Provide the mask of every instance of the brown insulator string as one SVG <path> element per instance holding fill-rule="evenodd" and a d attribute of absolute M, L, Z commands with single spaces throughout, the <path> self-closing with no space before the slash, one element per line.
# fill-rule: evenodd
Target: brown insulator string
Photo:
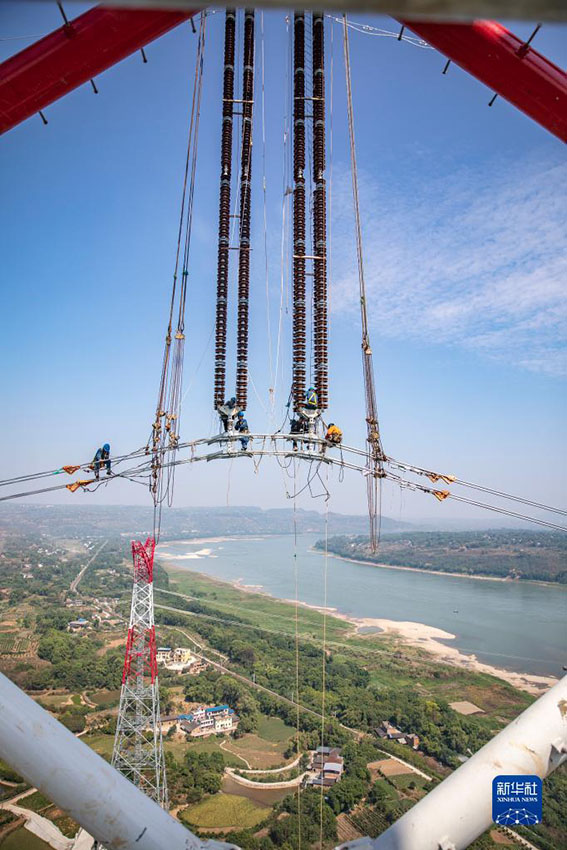
<path fill-rule="evenodd" d="M 218 255 L 215 354 L 214 405 L 215 409 L 224 403 L 225 397 L 228 283 L 229 275 L 229 245 L 232 161 L 234 92 L 235 32 L 236 15 L 234 9 L 228 8 L 225 15 L 224 64 L 222 121 L 220 191 L 219 204 L 219 232 Z"/>
<path fill-rule="evenodd" d="M 295 411 L 302 407 L 305 401 L 306 359 L 306 301 L 305 270 L 306 238 L 305 201 L 305 18 L 303 12 L 295 12 L 294 17 L 294 27 L 293 48 L 294 70 L 293 88 L 294 94 L 293 123 L 293 170 L 294 180 L 293 203 L 293 366 L 292 391 Z"/>
<path fill-rule="evenodd" d="M 313 297 L 313 305 L 314 385 L 317 393 L 319 410 L 325 410 L 328 406 L 328 340 L 327 317 L 327 244 L 325 161 L 325 87 L 324 64 L 324 14 L 314 12 L 312 16 L 312 64 L 313 74 L 312 85 L 313 105 L 313 181 L 314 185 L 313 200 L 313 270 L 314 274 Z"/>
<path fill-rule="evenodd" d="M 242 410 L 247 408 L 248 364 L 249 279 L 250 265 L 252 137 L 253 98 L 254 94 L 254 9 L 245 9 L 242 99 L 241 177 L 240 184 L 240 225 L 238 283 L 237 346 L 236 381 L 236 403 Z"/>

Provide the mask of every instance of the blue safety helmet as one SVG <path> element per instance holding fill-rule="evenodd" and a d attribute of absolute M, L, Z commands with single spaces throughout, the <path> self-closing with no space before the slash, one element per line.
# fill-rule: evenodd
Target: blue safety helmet
<path fill-rule="evenodd" d="M 103 446 L 103 450 L 107 452 L 111 451 L 110 450 L 110 444 L 106 443 Z"/>
<path fill-rule="evenodd" d="M 239 411 L 237 415 L 239 419 L 244 417 L 244 413 L 243 411 Z"/>

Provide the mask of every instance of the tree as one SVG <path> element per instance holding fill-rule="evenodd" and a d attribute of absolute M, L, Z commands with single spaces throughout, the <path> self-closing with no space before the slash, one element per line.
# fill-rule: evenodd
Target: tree
<path fill-rule="evenodd" d="M 328 801 L 335 814 L 350 811 L 365 795 L 367 788 L 366 784 L 362 780 L 354 778 L 344 777 L 331 788 L 328 795 Z"/>

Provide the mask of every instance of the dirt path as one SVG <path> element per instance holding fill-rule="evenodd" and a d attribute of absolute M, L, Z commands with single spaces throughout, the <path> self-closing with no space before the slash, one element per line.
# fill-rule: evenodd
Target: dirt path
<path fill-rule="evenodd" d="M 26 819 L 25 828 L 50 845 L 55 850 L 71 850 L 74 843 L 74 839 L 70 839 L 64 836 L 55 824 L 48 819 L 33 811 L 16 805 L 18 801 L 28 796 L 37 790 L 33 788 L 17 795 L 9 801 L 0 804 L 0 808 L 5 809 L 17 815 Z"/>
<path fill-rule="evenodd" d="M 238 784 L 248 787 L 266 789 L 278 789 L 291 788 L 300 785 L 303 779 L 310 774 L 309 770 L 295 778 L 290 780 L 268 783 L 259 783 L 238 775 L 234 769 L 226 767 L 224 772 L 228 775 Z"/>
<path fill-rule="evenodd" d="M 241 771 L 242 773 L 251 774 L 276 774 L 284 772 L 289 770 L 297 766 L 300 761 L 302 756 L 300 754 L 294 761 L 282 767 L 270 769 L 250 769 Z"/>
<path fill-rule="evenodd" d="M 250 763 L 240 754 L 235 752 L 227 747 L 227 741 L 223 741 L 220 745 L 219 749 L 222 749 L 238 758 L 246 764 L 248 769 L 246 772 L 252 772 Z"/>

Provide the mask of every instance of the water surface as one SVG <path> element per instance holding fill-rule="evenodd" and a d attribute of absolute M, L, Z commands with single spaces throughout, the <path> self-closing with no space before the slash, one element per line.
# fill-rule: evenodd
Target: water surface
<path fill-rule="evenodd" d="M 475 653 L 482 662 L 519 672 L 562 676 L 562 664 L 567 664 L 567 587 L 558 585 L 546 585 L 523 581 L 509 582 L 464 578 L 438 574 L 376 567 L 348 562 L 329 555 L 328 560 L 328 605 L 347 615 L 417 622 L 441 628 L 457 636 L 451 644 L 463 651 Z M 175 556 L 164 563 L 232 582 L 238 580 L 247 585 L 256 585 L 277 598 L 295 598 L 293 535 L 248 539 L 235 539 L 206 543 L 170 542 L 159 545 L 159 554 Z M 299 599 L 309 604 L 322 605 L 324 555 L 311 549 L 318 536 L 306 534 L 298 537 Z"/>

